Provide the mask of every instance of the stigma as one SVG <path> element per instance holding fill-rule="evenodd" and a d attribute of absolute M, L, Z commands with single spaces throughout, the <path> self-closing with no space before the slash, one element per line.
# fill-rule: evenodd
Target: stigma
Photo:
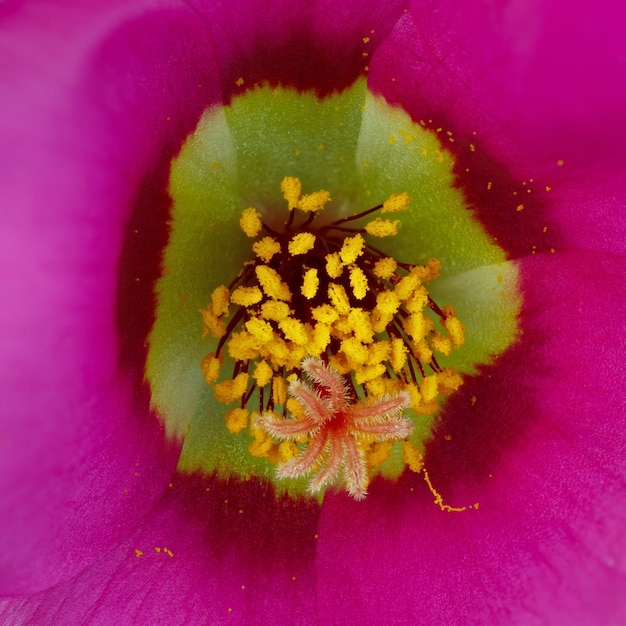
<path fill-rule="evenodd" d="M 410 199 L 407 193 L 394 194 L 370 210 L 332 220 L 321 218 L 332 199 L 326 189 L 303 195 L 301 180 L 285 176 L 280 187 L 287 206 L 282 224 L 268 223 L 254 206 L 241 213 L 240 228 L 251 241 L 251 257 L 229 285 L 220 285 L 211 293 L 211 300 L 201 312 L 205 334 L 214 337 L 217 348 L 203 359 L 201 368 L 218 401 L 225 405 L 225 425 L 232 434 L 250 437 L 249 453 L 275 464 L 279 479 L 309 477 L 308 491 L 315 495 L 331 484 L 341 484 L 356 500 L 364 497 L 372 471 L 388 459 L 393 442 L 408 442 L 419 416 L 435 414 L 444 398 L 458 389 L 463 381 L 456 369 L 440 367 L 437 355 L 448 355 L 464 343 L 464 328 L 451 305 L 439 307 L 428 293 L 427 284 L 438 278 L 442 264 L 435 258 L 422 265 L 408 264 L 386 254 L 374 242 L 397 235 L 402 221 L 386 216 L 409 210 Z"/>

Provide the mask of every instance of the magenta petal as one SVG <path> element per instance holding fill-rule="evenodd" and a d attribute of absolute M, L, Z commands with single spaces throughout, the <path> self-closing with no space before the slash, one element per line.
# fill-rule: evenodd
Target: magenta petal
<path fill-rule="evenodd" d="M 78 577 L 46 592 L 0 602 L 0 618 L 2 622 L 75 624 L 79 623 L 153 625 L 158 624 L 194 626 L 200 624 L 314 624 L 316 619 L 316 608 L 314 566 L 318 508 L 315 504 L 274 499 L 274 495 L 253 481 L 245 484 L 223 483 L 191 476 L 178 476 L 159 504 L 127 540 Z"/>
<path fill-rule="evenodd" d="M 326 499 L 322 510 L 318 556 L 318 598 L 329 623 L 337 623 L 366 609 L 376 623 L 475 624 L 617 624 L 626 621 L 626 538 L 623 532 L 626 524 L 626 400 L 623 395 L 623 338 L 626 334 L 624 314 L 626 262 L 594 253 L 535 256 L 524 261 L 523 278 L 526 296 L 524 333 L 518 358 L 528 345 L 530 359 L 504 359 L 504 365 L 493 370 L 491 384 L 485 382 L 486 376 L 468 382 L 464 414 L 471 427 L 457 426 L 448 445 L 444 441 L 426 457 L 432 480 L 449 505 L 480 505 L 460 513 L 441 512 L 419 476 L 407 476 L 393 489 L 381 484 L 372 486 L 370 498 L 361 506 L 352 505 L 345 496 Z M 484 429 L 501 435 L 497 452 L 483 437 Z"/>
<path fill-rule="evenodd" d="M 454 133 L 455 143 L 449 146 L 461 159 L 458 170 L 471 201 L 478 205 L 481 219 L 513 256 L 529 255 L 534 244 L 538 250 L 568 246 L 626 252 L 626 220 L 623 208 L 626 203 L 626 154 L 622 147 L 626 131 L 626 39 L 623 35 L 626 5 L 615 3 L 566 2 L 562 1 L 497 3 L 445 0 L 436 4 L 416 1 L 398 23 L 388 40 L 379 48 L 371 64 L 370 85 L 404 107 L 416 120 L 433 118 L 434 124 Z M 533 195 L 526 197 L 526 210 L 516 216 L 516 206 L 522 203 L 520 183 L 533 178 Z M 544 192 L 547 185 L 557 192 L 574 184 L 579 188 L 576 198 L 551 197 Z M 542 226 L 550 226 L 552 241 L 545 248 Z M 484 192 L 491 180 L 494 192 Z"/>
<path fill-rule="evenodd" d="M 219 63 L 225 99 L 235 91 L 243 91 L 258 82 L 267 81 L 292 85 L 300 89 L 314 89 L 323 94 L 345 88 L 363 73 L 373 53 L 396 23 L 406 6 L 401 0 L 356 0 L 301 2 L 290 0 L 275 0 L 261 4 L 256 0 L 232 0 L 228 2 L 213 2 L 209 0 L 190 0 L 198 12 L 206 21 Z"/>
<path fill-rule="evenodd" d="M 3 182 L 0 188 L 0 258 L 3 294 L 0 322 L 2 365 L 0 439 L 0 540 L 0 590 L 4 593 L 26 592 L 67 578 L 105 553 L 131 530 L 164 490 L 176 464 L 180 442 L 167 441 L 159 420 L 149 412 L 147 388 L 143 384 L 144 341 L 151 322 L 151 285 L 158 268 L 167 211 L 164 177 L 169 160 L 208 102 L 216 101 L 220 86 L 209 81 L 216 73 L 203 25 L 185 4 L 106 2 L 33 2 L 0 6 L 2 34 L 0 160 Z M 159 217 L 153 230 L 129 230 L 130 215 L 137 224 L 149 223 L 146 213 Z M 140 190 L 161 189 L 160 197 Z M 147 255 L 132 254 L 133 246 Z"/>

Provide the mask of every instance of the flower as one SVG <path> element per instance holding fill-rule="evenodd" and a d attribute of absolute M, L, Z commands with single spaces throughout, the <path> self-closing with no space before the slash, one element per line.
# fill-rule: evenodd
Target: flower
<path fill-rule="evenodd" d="M 243 622 L 337 623 L 366 612 L 373 623 L 620 623 L 626 619 L 624 596 L 624 397 L 621 371 L 626 237 L 623 138 L 626 91 L 621 7 L 609 5 L 460 3 L 312 3 L 200 2 L 9 2 L 0 5 L 2 166 L 0 248 L 4 302 L 2 308 L 1 530 L 3 547 L 0 587 L 4 622 L 188 623 Z M 370 89 L 419 118 L 453 133 L 459 180 L 481 223 L 520 266 L 524 299 L 521 341 L 449 399 L 427 461 L 433 482 L 448 501 L 481 505 L 461 514 L 441 512 L 422 482 L 408 473 L 393 485 L 373 480 L 367 501 L 354 504 L 346 495 L 327 495 L 322 506 L 279 498 L 257 481 L 225 483 L 197 475 L 174 475 L 181 441 L 165 438 L 143 382 L 144 342 L 151 324 L 151 290 L 167 235 L 166 179 L 170 161 L 207 105 L 230 100 L 238 89 L 265 79 L 327 94 L 346 85 L 367 72 Z"/>

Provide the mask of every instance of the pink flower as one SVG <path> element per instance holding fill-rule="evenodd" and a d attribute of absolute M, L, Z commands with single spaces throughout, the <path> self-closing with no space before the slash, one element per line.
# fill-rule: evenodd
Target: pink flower
<path fill-rule="evenodd" d="M 0 435 L 0 590 L 2 623 L 200 624 L 209 623 L 347 623 L 359 616 L 373 624 L 608 624 L 626 621 L 625 403 L 623 377 L 626 223 L 625 214 L 626 60 L 622 6 L 573 3 L 391 2 L 230 2 L 141 0 L 8 2 L 0 4 L 0 178 L 1 376 Z M 249 86 L 264 79 L 326 94 L 351 84 L 366 64 L 371 88 L 415 117 L 454 132 L 459 181 L 486 229 L 521 267 L 523 299 L 522 338 L 495 365 L 469 381 L 446 405 L 439 436 L 428 451 L 429 472 L 448 501 L 480 504 L 461 515 L 441 512 L 419 478 L 406 474 L 396 484 L 373 480 L 365 503 L 329 494 L 321 505 L 275 498 L 270 488 L 254 480 L 239 483 L 174 473 L 182 442 L 168 440 L 150 406 L 144 377 L 145 339 L 152 323 L 152 289 L 166 237 L 168 165 L 208 104 L 230 101 L 241 75 Z M 531 190 L 518 210 L 524 181 Z"/>

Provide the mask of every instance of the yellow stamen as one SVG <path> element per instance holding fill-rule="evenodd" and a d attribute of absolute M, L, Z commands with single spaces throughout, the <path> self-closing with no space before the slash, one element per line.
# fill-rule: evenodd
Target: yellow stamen
<path fill-rule="evenodd" d="M 296 209 L 298 205 L 302 189 L 301 181 L 297 178 L 288 176 L 283 178 L 280 187 L 284 197 L 288 204 L 289 211 Z"/>
<path fill-rule="evenodd" d="M 381 211 L 381 213 L 392 212 L 396 212 L 403 211 L 407 209 L 409 205 L 410 199 L 409 195 L 405 192 L 398 194 L 392 194 L 383 204 Z"/>
<path fill-rule="evenodd" d="M 313 298 L 317 293 L 319 285 L 319 281 L 317 269 L 311 268 L 305 272 L 302 286 L 301 291 L 302 295 L 309 300 Z"/>
<path fill-rule="evenodd" d="M 244 233 L 249 237 L 253 238 L 258 235 L 262 228 L 261 215 L 255 208 L 251 207 L 244 210 L 240 219 L 240 226 Z"/>
<path fill-rule="evenodd" d="M 266 263 L 270 261 L 274 255 L 280 252 L 281 247 L 278 241 L 268 236 L 253 244 L 252 249 L 258 257 Z"/>
<path fill-rule="evenodd" d="M 281 281 L 280 275 L 273 269 L 266 265 L 260 265 L 255 268 L 256 274 L 262 289 L 267 296 L 276 300 L 289 301 L 291 300 L 291 294 L 287 285 Z"/>
<path fill-rule="evenodd" d="M 294 256 L 305 254 L 311 250 L 312 250 L 315 244 L 315 235 L 309 232 L 302 232 L 304 233 L 299 233 L 294 236 L 289 243 L 288 248 L 290 254 Z"/>
<path fill-rule="evenodd" d="M 394 221 L 377 218 L 367 224 L 365 228 L 366 232 L 372 236 L 382 238 L 396 235 L 398 231 L 398 227 L 399 221 Z"/>

